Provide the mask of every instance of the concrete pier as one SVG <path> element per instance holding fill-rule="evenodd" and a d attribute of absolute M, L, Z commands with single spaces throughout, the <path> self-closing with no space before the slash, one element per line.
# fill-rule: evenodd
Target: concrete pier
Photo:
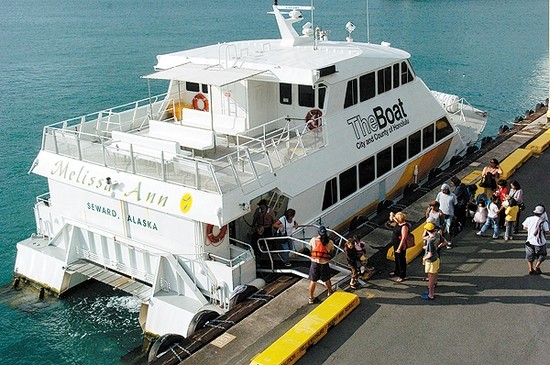
<path fill-rule="evenodd" d="M 409 263 L 407 281 L 399 284 L 387 275 L 393 268 L 393 263 L 385 258 L 390 233 L 382 228 L 368 229 L 365 239 L 369 245 L 370 263 L 375 265 L 377 272 L 362 289 L 353 291 L 360 297 L 360 305 L 304 355 L 296 364 L 440 364 L 516 363 L 547 364 L 547 348 L 550 344 L 550 327 L 547 322 L 550 299 L 550 263 L 543 263 L 541 276 L 528 275 L 524 249 L 525 231 L 515 235 L 512 241 L 477 236 L 472 224 L 468 224 L 453 241 L 453 250 L 443 250 L 441 271 L 435 301 L 424 301 L 419 297 L 426 289 L 425 275 L 419 257 Z M 207 345 L 182 362 L 182 364 L 250 364 L 252 358 L 266 348 L 316 307 L 307 303 L 307 280 L 303 279 L 241 322 L 232 327 L 216 341 Z M 442 181 L 447 181 L 454 174 L 465 180 L 472 179 L 493 157 L 502 161 L 520 148 L 524 148 L 548 128 L 545 111 L 539 117 L 495 142 L 460 169 L 434 178 L 432 190 L 426 189 L 420 198 L 403 208 L 411 222 L 421 223 L 427 203 L 434 198 Z M 521 220 L 530 215 L 535 205 L 541 202 L 550 208 L 550 152 L 537 150 L 511 173 L 505 174 L 509 181 L 518 180 L 523 188 L 526 210 L 522 213 Z M 318 288 L 319 297 L 325 299 Z"/>

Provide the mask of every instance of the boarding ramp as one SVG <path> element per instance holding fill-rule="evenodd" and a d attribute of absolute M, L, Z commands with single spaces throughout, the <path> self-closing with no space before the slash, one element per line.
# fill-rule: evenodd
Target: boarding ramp
<path fill-rule="evenodd" d="M 101 282 L 110 286 L 114 289 L 118 289 L 137 297 L 143 302 L 146 302 L 150 298 L 152 288 L 150 284 L 144 283 L 101 266 L 86 260 L 81 259 L 67 266 L 67 272 L 72 274 L 77 273 L 81 274 L 88 278 Z"/>

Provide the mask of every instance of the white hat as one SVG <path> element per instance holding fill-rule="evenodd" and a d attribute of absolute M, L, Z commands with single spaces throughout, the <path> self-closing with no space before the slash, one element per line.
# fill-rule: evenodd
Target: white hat
<path fill-rule="evenodd" d="M 448 184 L 444 183 L 441 187 L 441 190 L 450 190 L 450 186 Z"/>
<path fill-rule="evenodd" d="M 533 213 L 538 214 L 543 214 L 545 210 L 543 206 L 537 205 L 539 206 L 536 206 L 533 212 Z"/>

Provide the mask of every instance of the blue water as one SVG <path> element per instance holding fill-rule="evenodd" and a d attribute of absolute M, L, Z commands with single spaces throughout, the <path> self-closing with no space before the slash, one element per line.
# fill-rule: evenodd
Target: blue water
<path fill-rule="evenodd" d="M 9 289 L 16 252 L 15 244 L 34 232 L 33 206 L 36 196 L 47 191 L 46 180 L 27 173 L 40 147 L 43 126 L 54 122 L 147 97 L 147 83 L 138 77 L 152 72 L 158 54 L 224 41 L 251 38 L 272 38 L 278 36 L 273 17 L 265 13 L 270 10 L 271 1 L 246 0 L 195 2 L 186 1 L 104 0 L 93 1 L 19 0 L 2 2 L 0 6 L 0 174 L 0 219 L 0 284 L 4 289 L 0 294 L 1 364 L 111 364 L 126 363 L 120 358 L 142 343 L 138 320 L 139 304 L 136 300 L 98 285 L 79 290 L 63 300 L 38 301 L 34 294 L 24 298 L 13 296 Z M 548 96 L 548 0 L 369 0 L 370 42 L 387 41 L 410 52 L 415 70 L 431 89 L 458 94 L 491 113 L 486 134 L 495 134 L 499 126 L 532 109 Z M 345 23 L 350 20 L 358 27 L 352 36 L 359 41 L 367 40 L 365 1 L 340 1 L 316 0 L 315 22 L 325 29 L 331 29 L 330 38 L 334 40 L 346 38 Z M 163 92 L 158 86 L 153 92 Z"/>

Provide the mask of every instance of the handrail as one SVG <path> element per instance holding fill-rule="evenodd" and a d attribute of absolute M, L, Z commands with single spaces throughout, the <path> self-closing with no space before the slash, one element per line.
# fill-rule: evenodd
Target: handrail
<path fill-rule="evenodd" d="M 273 254 L 277 254 L 285 252 L 291 253 L 295 255 L 303 257 L 309 260 L 312 258 L 296 249 L 296 245 L 293 243 L 301 243 L 304 248 L 310 245 L 310 241 L 303 240 L 290 235 L 291 236 L 272 237 L 260 238 L 258 241 L 258 247 L 260 252 L 268 255 L 269 261 L 270 259 L 271 270 L 274 270 Z M 269 248 L 269 242 L 276 242 L 285 240 L 292 239 L 294 249 L 284 250 L 280 249 L 274 250 Z M 329 228 L 326 228 L 328 232 L 335 234 L 338 238 L 338 243 L 335 243 L 334 246 L 336 250 L 343 253 L 345 251 L 341 247 L 342 243 L 346 243 L 347 239 L 336 231 Z M 301 233 L 305 230 L 303 229 L 309 227 L 314 227 L 318 229 L 321 226 L 311 224 L 313 225 L 300 225 L 293 233 Z M 331 259 L 330 262 L 336 262 Z M 264 247 L 259 243 L 262 242 Z"/>
<path fill-rule="evenodd" d="M 272 174 L 278 169 L 324 146 L 326 142 L 325 133 L 322 129 L 312 132 L 302 118 L 280 117 L 244 132 L 236 134 L 235 143 L 227 154 L 212 160 L 192 155 L 185 155 L 186 151 L 165 151 L 113 140 L 111 131 L 136 132 L 148 122 L 150 108 L 154 108 L 160 114 L 163 94 L 152 97 L 153 103 L 149 104 L 149 98 L 79 117 L 70 119 L 44 127 L 42 149 L 74 159 L 112 168 L 117 170 L 218 194 L 237 189 L 243 189 L 246 184 L 257 180 L 266 174 Z M 175 168 L 168 170 L 169 165 Z"/>

